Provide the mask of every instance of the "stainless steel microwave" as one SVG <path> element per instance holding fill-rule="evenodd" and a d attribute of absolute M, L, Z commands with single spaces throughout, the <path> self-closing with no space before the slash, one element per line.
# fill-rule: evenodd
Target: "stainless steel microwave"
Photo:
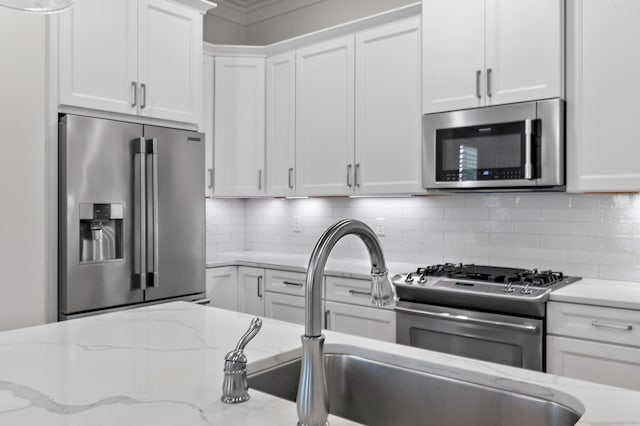
<path fill-rule="evenodd" d="M 424 115 L 423 120 L 423 185 L 429 191 L 453 191 L 482 190 L 486 191 L 523 190 L 565 190 L 565 174 L 564 101 L 557 99 L 546 100 Z"/>

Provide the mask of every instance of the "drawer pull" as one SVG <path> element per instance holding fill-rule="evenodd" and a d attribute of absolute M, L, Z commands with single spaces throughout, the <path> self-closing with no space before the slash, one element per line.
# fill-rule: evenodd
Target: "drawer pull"
<path fill-rule="evenodd" d="M 303 287 L 303 283 L 298 282 L 284 281 L 283 280 L 283 284 L 286 286 L 290 286 L 299 287 L 299 288 Z"/>
<path fill-rule="evenodd" d="M 613 329 L 626 331 L 630 331 L 634 328 L 633 327 L 632 325 L 624 324 L 620 324 L 604 322 L 596 321 L 595 320 L 591 322 L 594 327 L 608 328 Z"/>
<path fill-rule="evenodd" d="M 361 291 L 353 289 L 349 289 L 349 294 L 354 295 L 369 296 L 373 295 L 371 291 Z"/>

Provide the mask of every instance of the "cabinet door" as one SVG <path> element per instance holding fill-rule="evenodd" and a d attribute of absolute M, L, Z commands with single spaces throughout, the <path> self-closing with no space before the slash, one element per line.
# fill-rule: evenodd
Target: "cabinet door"
<path fill-rule="evenodd" d="M 220 268 L 210 268 L 206 270 L 206 296 L 211 299 L 211 306 L 235 311 L 237 308 L 237 267 L 222 267 Z"/>
<path fill-rule="evenodd" d="M 413 193 L 421 190 L 421 108 L 420 21 L 418 17 L 356 34 L 356 85 L 355 188 L 358 194 Z"/>
<path fill-rule="evenodd" d="M 295 194 L 294 174 L 295 170 L 295 52 L 290 52 L 266 59 L 266 189 L 267 195 L 276 196 L 290 196 Z"/>
<path fill-rule="evenodd" d="M 388 310 L 358 306 L 326 301 L 325 304 L 325 328 L 331 330 L 395 343 L 396 339 L 396 327 L 395 312 Z"/>
<path fill-rule="evenodd" d="M 304 297 L 294 296 L 283 294 L 268 292 L 266 292 L 265 301 L 265 315 L 266 317 L 294 323 L 304 325 L 305 321 L 305 301 Z"/>
<path fill-rule="evenodd" d="M 353 35 L 299 49 L 296 54 L 296 187 L 299 195 L 348 195 L 353 193 L 354 127 L 354 40 Z"/>
<path fill-rule="evenodd" d="M 264 294 L 265 290 L 264 285 L 264 269 L 260 268 L 246 267 L 238 267 L 237 306 L 238 311 L 260 316 L 264 316 L 265 312 Z"/>
<path fill-rule="evenodd" d="M 135 113 L 138 101 L 137 96 L 137 0 L 84 0 L 60 14 L 59 37 L 59 100 L 61 104 L 121 113 Z"/>
<path fill-rule="evenodd" d="M 203 30 L 202 17 L 198 11 L 169 0 L 139 0 L 139 47 L 138 80 L 141 86 L 140 114 L 161 119 L 192 123 L 198 123 L 201 104 L 202 78 L 202 36 Z"/>
<path fill-rule="evenodd" d="M 431 113 L 483 106 L 484 58 L 484 0 L 423 0 L 422 23 L 423 35 L 423 113 Z"/>
<path fill-rule="evenodd" d="M 203 102 L 201 120 L 199 130 L 205 134 L 205 196 L 209 197 L 213 195 L 213 163 L 214 159 L 213 154 L 213 133 L 214 89 L 214 58 L 205 54 L 203 58 L 203 94 L 202 98 Z"/>
<path fill-rule="evenodd" d="M 215 57 L 215 64 L 214 149 L 214 194 L 220 196 L 254 196 L 263 194 L 264 164 L 264 58 Z"/>
<path fill-rule="evenodd" d="M 637 142 L 637 122 L 640 112 L 640 44 L 630 41 L 640 39 L 640 1 L 569 0 L 567 11 L 567 72 L 567 190 L 578 192 L 640 192 L 640 146 Z"/>
<path fill-rule="evenodd" d="M 547 344 L 547 372 L 553 374 L 615 386 L 638 390 L 640 390 L 640 349 L 591 341 L 552 336 L 548 336 L 546 340 Z"/>
<path fill-rule="evenodd" d="M 485 55 L 486 105 L 502 104 L 550 98 L 563 97 L 562 83 L 564 70 L 564 0 L 486 0 L 486 40 Z"/>

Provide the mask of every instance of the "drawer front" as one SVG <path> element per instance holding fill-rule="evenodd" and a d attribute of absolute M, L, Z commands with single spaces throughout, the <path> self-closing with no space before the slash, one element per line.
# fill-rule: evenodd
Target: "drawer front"
<path fill-rule="evenodd" d="M 558 302 L 548 302 L 547 307 L 547 329 L 549 334 L 562 336 L 573 337 L 640 347 L 640 311 Z"/>
<path fill-rule="evenodd" d="M 266 269 L 266 291 L 275 292 L 299 296 L 305 296 L 305 285 L 306 273 L 277 270 Z"/>
<path fill-rule="evenodd" d="M 394 311 L 376 308 L 349 305 L 327 301 L 324 305 L 325 307 L 325 328 L 331 330 L 349 334 L 381 340 L 393 343 L 396 343 L 396 316 Z"/>
<path fill-rule="evenodd" d="M 265 296 L 265 313 L 266 317 L 298 324 L 304 325 L 305 319 L 305 299 L 302 297 L 293 296 L 285 294 L 267 292 Z"/>
<path fill-rule="evenodd" d="M 334 301 L 360 305 L 370 307 L 374 306 L 371 300 L 371 280 L 354 279 L 331 276 L 326 276 L 325 279 L 325 300 Z M 383 309 L 393 310 L 393 306 L 380 307 Z"/>

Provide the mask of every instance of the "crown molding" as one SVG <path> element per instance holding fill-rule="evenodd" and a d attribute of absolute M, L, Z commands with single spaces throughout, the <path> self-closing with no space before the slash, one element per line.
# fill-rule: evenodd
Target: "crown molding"
<path fill-rule="evenodd" d="M 217 7 L 209 11 L 209 14 L 225 19 L 240 25 L 246 26 L 277 16 L 321 2 L 326 0 L 264 0 L 251 2 L 249 1 L 245 2 L 246 5 L 239 3 L 239 0 L 217 0 Z"/>

